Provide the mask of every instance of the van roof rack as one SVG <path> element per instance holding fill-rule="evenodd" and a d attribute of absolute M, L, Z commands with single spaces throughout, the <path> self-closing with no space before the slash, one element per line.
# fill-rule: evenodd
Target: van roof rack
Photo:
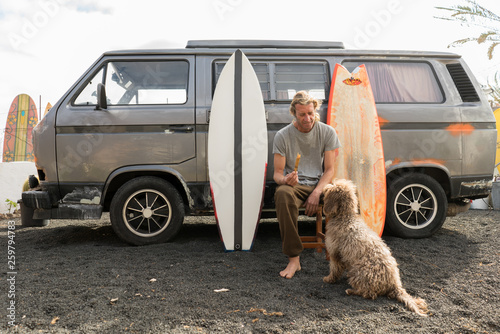
<path fill-rule="evenodd" d="M 191 40 L 187 42 L 186 48 L 265 48 L 288 49 L 344 49 L 344 44 L 341 42 L 319 41 L 306 41 L 284 40 Z"/>

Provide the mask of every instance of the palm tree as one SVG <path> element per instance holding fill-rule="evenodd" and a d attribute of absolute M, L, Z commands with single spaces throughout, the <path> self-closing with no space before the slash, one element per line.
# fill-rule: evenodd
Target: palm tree
<path fill-rule="evenodd" d="M 444 10 L 451 12 L 450 17 L 437 17 L 435 18 L 452 21 L 457 21 L 464 25 L 471 26 L 478 26 L 487 30 L 481 33 L 476 37 L 471 37 L 458 40 L 451 43 L 449 47 L 462 45 L 469 42 L 477 42 L 478 44 L 487 43 L 491 43 L 487 52 L 488 59 L 492 60 L 494 50 L 500 43 L 500 16 L 496 14 L 472 0 L 464 0 L 469 5 L 457 5 L 450 8 L 444 7 L 436 7 L 437 9 Z"/>
<path fill-rule="evenodd" d="M 480 5 L 476 1 L 470 0 L 464 0 L 469 5 L 457 5 L 450 8 L 444 7 L 436 7 L 437 9 L 444 10 L 451 12 L 450 17 L 437 17 L 435 18 L 452 21 L 457 21 L 466 26 L 474 26 L 487 29 L 476 37 L 471 37 L 457 40 L 448 45 L 448 47 L 452 47 L 462 45 L 469 42 L 477 42 L 478 44 L 487 43 L 491 43 L 487 51 L 487 56 L 490 61 L 493 57 L 495 48 L 500 44 L 500 16 Z M 496 72 L 493 85 L 488 81 L 488 85 L 491 90 L 490 94 L 496 104 L 500 104 L 500 84 L 499 73 Z"/>

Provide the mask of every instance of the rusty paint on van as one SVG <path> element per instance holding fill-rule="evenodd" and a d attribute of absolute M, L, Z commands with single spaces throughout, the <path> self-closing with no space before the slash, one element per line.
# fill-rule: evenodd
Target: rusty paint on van
<path fill-rule="evenodd" d="M 452 136 L 456 136 L 465 135 L 469 135 L 476 129 L 471 124 L 463 123 L 456 123 L 448 126 L 446 129 Z"/>

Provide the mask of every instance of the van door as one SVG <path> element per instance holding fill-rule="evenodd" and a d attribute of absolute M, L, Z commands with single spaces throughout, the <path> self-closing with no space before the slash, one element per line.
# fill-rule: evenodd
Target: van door
<path fill-rule="evenodd" d="M 194 56 L 153 56 L 145 58 L 115 57 L 110 56 L 104 58 L 83 78 L 82 83 L 74 88 L 58 111 L 56 123 L 56 144 L 58 176 L 62 197 L 80 186 L 90 186 L 100 191 L 110 173 L 121 167 L 139 165 L 180 165 L 195 158 L 194 107 Z M 97 83 L 104 83 L 106 90 L 107 110 L 97 110 Z"/>

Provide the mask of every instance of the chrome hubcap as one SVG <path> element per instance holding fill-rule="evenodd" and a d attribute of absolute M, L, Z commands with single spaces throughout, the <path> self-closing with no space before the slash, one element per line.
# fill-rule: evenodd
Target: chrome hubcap
<path fill-rule="evenodd" d="M 125 202 L 123 210 L 123 218 L 128 229 L 133 233 L 142 237 L 152 237 L 159 234 L 165 230 L 171 221 L 172 211 L 170 203 L 163 193 L 153 189 L 143 189 L 132 194 Z"/>
<path fill-rule="evenodd" d="M 394 204 L 394 211 L 400 223 L 406 227 L 412 229 L 422 229 L 429 225 L 434 219 L 437 213 L 437 198 L 431 190 L 422 184 L 412 184 L 405 187 L 397 194 L 395 203 Z"/>

